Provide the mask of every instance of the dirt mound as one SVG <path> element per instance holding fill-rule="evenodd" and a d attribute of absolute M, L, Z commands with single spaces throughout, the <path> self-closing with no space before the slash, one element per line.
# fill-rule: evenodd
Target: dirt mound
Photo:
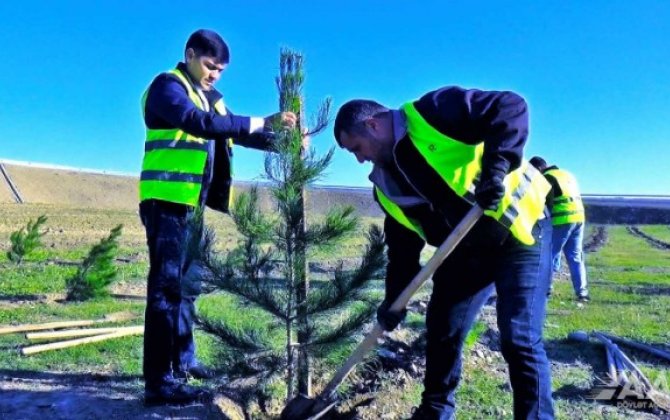
<path fill-rule="evenodd" d="M 585 242 L 583 247 L 585 252 L 591 253 L 596 252 L 607 243 L 608 237 L 607 226 L 596 226 L 592 234 Z"/>
<path fill-rule="evenodd" d="M 651 236 L 641 231 L 638 227 L 634 226 L 628 226 L 627 228 L 628 232 L 635 236 L 639 237 L 645 240 L 654 247 L 665 250 L 670 250 L 670 243 L 665 242 Z"/>
<path fill-rule="evenodd" d="M 78 207 L 120 209 L 136 208 L 138 199 L 137 186 L 137 178 L 133 177 L 59 169 L 5 164 L 6 169 L 17 187 L 24 201 L 28 203 L 37 203 L 74 205 Z M 9 190 L 6 186 L 2 190 Z M 14 202 L 10 195 L 10 202 Z"/>
<path fill-rule="evenodd" d="M 0 203 L 14 203 L 15 201 L 13 197 L 7 184 L 3 182 L 3 185 L 0 185 Z"/>
<path fill-rule="evenodd" d="M 136 209 L 138 201 L 138 177 L 55 168 L 4 163 L 3 164 L 25 203 L 35 203 L 65 205 L 80 208 L 119 209 Z M 308 211 L 318 214 L 324 214 L 336 206 L 350 205 L 354 207 L 360 216 L 377 217 L 382 214 L 372 197 L 370 188 L 324 187 L 308 188 L 306 203 Z M 267 185 L 258 185 L 261 208 L 270 211 L 276 209 Z M 1 182 L 0 191 L 0 203 L 15 203 L 7 182 Z M 254 184 L 247 182 L 236 182 L 234 187 L 235 195 L 248 191 Z"/>

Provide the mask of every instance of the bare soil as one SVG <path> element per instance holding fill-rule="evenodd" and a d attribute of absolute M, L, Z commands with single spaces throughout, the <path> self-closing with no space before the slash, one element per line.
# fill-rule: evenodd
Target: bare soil
<path fill-rule="evenodd" d="M 586 240 L 583 247 L 585 252 L 589 252 L 592 253 L 596 252 L 606 244 L 608 239 L 607 226 L 595 226 L 592 234 Z"/>
<path fill-rule="evenodd" d="M 2 395 L 0 402 L 0 418 L 15 419 L 35 419 L 39 418 L 58 419 L 108 419 L 112 418 L 129 419 L 169 418 L 190 419 L 224 419 L 229 418 L 215 403 L 195 404 L 183 407 L 174 407 L 168 406 L 147 408 L 143 405 L 139 378 L 121 378 L 96 374 L 84 375 L 79 374 L 12 371 L 0 372 L 0 388 Z"/>
<path fill-rule="evenodd" d="M 116 176 L 59 169 L 50 169 L 30 166 L 10 165 L 4 165 L 26 203 L 44 203 L 77 205 L 90 208 L 122 209 L 135 208 L 137 201 L 137 177 Z"/>
<path fill-rule="evenodd" d="M 639 237 L 643 239 L 653 246 L 660 249 L 666 250 L 670 250 L 670 243 L 665 242 L 645 233 L 635 226 L 628 226 L 627 229 L 632 235 Z"/>
<path fill-rule="evenodd" d="M 8 185 L 7 184 L 3 178 L 0 178 L 0 203 L 13 203 L 15 202 Z"/>

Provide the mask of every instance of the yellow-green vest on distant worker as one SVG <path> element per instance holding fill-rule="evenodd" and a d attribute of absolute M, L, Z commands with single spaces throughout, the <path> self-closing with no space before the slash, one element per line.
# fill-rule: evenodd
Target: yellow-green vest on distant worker
<path fill-rule="evenodd" d="M 545 176 L 551 176 L 556 180 L 561 190 L 562 195 L 553 197 L 553 204 L 551 212 L 552 218 L 552 225 L 560 225 L 574 223 L 583 223 L 585 219 L 584 209 L 578 185 L 574 176 L 570 172 L 557 168 L 545 172 Z"/>
<path fill-rule="evenodd" d="M 160 129 L 152 129 L 146 128 L 145 150 L 140 181 L 140 201 L 155 199 L 198 207 L 210 140 L 205 139 L 189 134 L 178 128 Z M 196 91 L 183 73 L 178 68 L 168 72 L 177 78 L 186 89 L 190 99 L 200 110 L 208 110 L 207 99 Z M 218 100 L 213 107 L 218 114 L 225 115 L 226 109 L 223 100 Z M 144 112 L 148 88 L 142 96 L 142 108 Z"/>
<path fill-rule="evenodd" d="M 443 134 L 429 124 L 410 102 L 401 107 L 407 118 L 407 133 L 414 146 L 433 170 L 437 172 L 446 184 L 458 195 L 470 203 L 475 204 L 474 194 L 476 183 L 481 172 L 481 163 L 484 146 L 483 141 L 473 146 L 451 138 Z M 529 246 L 535 243 L 532 233 L 532 228 L 543 213 L 546 197 L 551 188 L 545 177 L 524 159 L 520 167 L 507 174 L 504 179 L 505 193 L 497 210 L 493 211 L 485 211 L 485 215 L 492 217 L 503 225 L 521 242 Z M 390 200 L 378 187 L 376 191 L 380 203 L 388 213 L 402 225 L 415 232 L 425 239 L 419 223 L 405 215 L 401 208 Z"/>

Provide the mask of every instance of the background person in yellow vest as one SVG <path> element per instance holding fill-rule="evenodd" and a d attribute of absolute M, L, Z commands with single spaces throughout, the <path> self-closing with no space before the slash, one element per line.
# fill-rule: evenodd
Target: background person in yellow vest
<path fill-rule="evenodd" d="M 586 302 L 590 300 L 583 254 L 583 245 L 585 214 L 578 184 L 575 177 L 571 173 L 556 166 L 549 166 L 543 158 L 536 156 L 529 161 L 543 173 L 552 186 L 552 191 L 549 201 L 552 215 L 553 235 L 552 255 L 554 272 L 559 272 L 561 265 L 561 250 L 565 256 L 568 265 L 575 293 L 579 302 Z"/>
<path fill-rule="evenodd" d="M 503 355 L 508 363 L 514 396 L 514 418 L 553 419 L 550 370 L 542 340 L 542 334 L 551 269 L 551 223 L 544 203 L 550 187 L 542 175 L 522 158 L 528 131 L 527 105 L 521 97 L 511 92 L 492 92 L 446 87 L 428 93 L 416 101 L 405 104 L 399 109 L 390 109 L 372 100 L 353 100 L 340 107 L 335 121 L 334 134 L 339 145 L 356 156 L 359 162 L 373 162 L 370 179 L 374 185 L 375 197 L 386 214 L 384 225 L 388 259 L 385 298 L 377 312 L 378 321 L 388 331 L 393 330 L 404 317 L 405 313 L 392 313 L 387 309 L 420 269 L 420 254 L 425 243 L 438 247 L 475 202 L 485 209 L 485 215 L 433 275 L 433 289 L 426 320 L 427 331 L 426 370 L 421 404 L 413 414 L 413 419 L 451 419 L 455 412 L 455 392 L 461 376 L 461 355 L 464 339 L 494 287 L 497 291 L 497 312 Z"/>
<path fill-rule="evenodd" d="M 213 88 L 230 60 L 228 46 L 217 33 L 207 30 L 198 30 L 190 36 L 186 44 L 184 58 L 174 70 L 157 75 L 141 99 L 147 133 L 140 185 L 140 215 L 146 230 L 150 259 L 145 320 L 144 351 L 145 405 L 190 403 L 204 396 L 203 390 L 185 384 L 187 377 L 206 378 L 212 374 L 196 358 L 192 331 L 195 295 L 183 287 L 183 280 L 192 263 L 187 251 L 189 242 L 201 239 L 202 226 L 192 222 L 194 215 L 206 206 L 225 212 L 228 210 L 231 180 L 232 138 L 238 144 L 263 150 L 271 148 L 273 138 L 270 129 L 276 122 L 293 128 L 297 117 L 291 113 L 280 113 L 264 118 L 232 115 L 222 102 L 222 95 Z"/>

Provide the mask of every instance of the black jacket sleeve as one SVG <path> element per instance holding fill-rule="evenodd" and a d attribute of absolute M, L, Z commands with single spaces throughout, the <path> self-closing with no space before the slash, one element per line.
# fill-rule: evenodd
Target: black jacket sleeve
<path fill-rule="evenodd" d="M 249 148 L 265 151 L 269 151 L 273 149 L 274 133 L 266 131 L 250 134 L 245 133 L 235 138 L 234 139 L 234 144 Z M 231 112 L 229 108 L 226 108 L 226 115 L 235 118 L 237 117 Z"/>
<path fill-rule="evenodd" d="M 553 207 L 555 197 L 560 197 L 563 193 L 561 188 L 556 178 L 550 174 L 544 173 L 543 174 L 551 186 L 551 190 L 547 196 L 547 207 L 551 210 Z"/>
<path fill-rule="evenodd" d="M 523 148 L 527 140 L 528 132 L 528 113 L 526 101 L 514 92 L 484 91 L 473 89 L 468 90 L 458 87 L 446 87 L 424 95 L 415 104 L 416 108 L 427 121 L 445 135 L 468 144 L 477 144 L 484 141 L 484 152 L 482 160 L 482 178 L 491 173 L 501 172 L 506 173 L 519 167 L 523 156 Z"/>
<path fill-rule="evenodd" d="M 166 74 L 161 74 L 151 83 L 145 105 L 146 121 L 151 117 L 147 114 L 153 114 L 173 127 L 177 127 L 192 135 L 210 139 L 237 138 L 247 136 L 249 132 L 250 121 L 249 117 L 230 115 L 223 116 L 213 113 L 208 113 L 201 110 L 191 101 L 186 90 L 181 83 L 174 78 Z"/>
<path fill-rule="evenodd" d="M 400 224 L 391 217 L 387 216 L 384 223 L 385 241 L 386 241 L 388 262 L 387 266 L 385 283 L 386 287 L 386 299 L 389 303 L 393 302 L 421 269 L 420 262 L 420 255 L 425 243 L 418 235 Z"/>

